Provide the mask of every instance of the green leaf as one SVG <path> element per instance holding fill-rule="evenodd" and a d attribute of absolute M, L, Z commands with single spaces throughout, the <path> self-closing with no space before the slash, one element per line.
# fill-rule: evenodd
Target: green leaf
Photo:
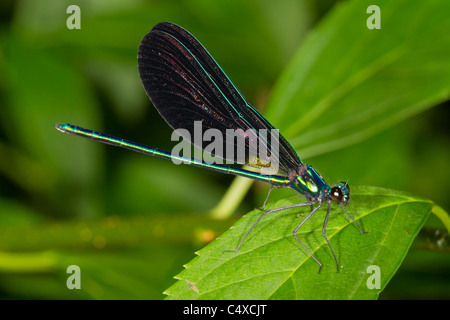
<path fill-rule="evenodd" d="M 339 3 L 306 38 L 277 81 L 265 110 L 266 117 L 290 142 L 303 160 L 350 146 L 362 141 L 448 99 L 450 92 L 450 60 L 447 55 L 450 50 L 450 16 L 445 13 L 450 11 L 450 2 L 437 0 L 427 1 L 377 1 L 358 0 Z M 381 12 L 381 29 L 369 30 L 365 25 L 370 15 L 366 13 L 367 6 L 377 4 Z M 241 196 L 237 196 L 234 201 L 224 198 L 221 205 L 212 211 L 222 210 L 221 216 L 231 215 Z M 242 188 L 243 182 L 236 182 L 228 194 L 244 194 L 248 187 Z M 236 181 L 243 180 L 237 176 Z"/>
<path fill-rule="evenodd" d="M 186 265 L 184 270 L 175 277 L 178 281 L 165 292 L 169 299 L 376 299 L 400 266 L 412 242 L 427 218 L 433 206 L 431 201 L 402 192 L 373 187 L 353 187 L 351 201 L 347 208 L 349 213 L 368 234 L 361 234 L 352 222 L 340 208 L 333 204 L 327 228 L 327 236 L 339 262 L 339 272 L 337 272 L 334 260 L 322 235 L 322 227 L 326 209 L 322 208 L 306 222 L 296 235 L 324 265 L 319 275 L 318 265 L 292 236 L 292 231 L 304 218 L 310 209 L 304 208 L 283 211 L 266 216 L 259 222 L 246 239 L 237 253 L 222 253 L 223 250 L 235 249 L 241 238 L 261 214 L 260 210 L 254 210 L 238 221 L 235 225 L 216 240 L 198 252 L 198 256 Z M 372 273 L 367 270 L 372 264 L 380 267 L 380 289 L 369 289 L 367 283 Z M 298 203 L 298 196 L 277 201 L 268 208 L 273 208 Z"/>
<path fill-rule="evenodd" d="M 289 140 L 302 157 L 306 158 L 332 151 L 357 143 L 416 114 L 447 100 L 450 92 L 450 60 L 447 55 L 450 50 L 450 15 L 450 2 L 438 0 L 424 1 L 365 1 L 357 0 L 341 3 L 311 32 L 277 82 L 265 112 L 268 118 Z M 366 22 L 370 15 L 366 13 L 367 6 L 377 3 L 381 12 L 381 29 L 368 30 Z"/>

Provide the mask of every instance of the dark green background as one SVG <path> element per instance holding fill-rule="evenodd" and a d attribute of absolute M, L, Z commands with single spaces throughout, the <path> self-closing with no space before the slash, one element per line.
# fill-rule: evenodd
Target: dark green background
<path fill-rule="evenodd" d="M 261 204 L 269 187 L 263 184 L 255 184 L 231 219 L 213 222 L 206 213 L 219 202 L 234 177 L 185 166 L 175 166 L 171 162 L 148 157 L 58 133 L 53 127 L 55 123 L 68 122 L 167 150 L 171 150 L 170 129 L 151 105 L 139 81 L 136 63 L 137 48 L 142 37 L 158 22 L 169 21 L 179 24 L 194 34 L 215 58 L 252 105 L 263 111 L 274 84 L 307 35 L 336 5 L 334 1 L 154 1 L 2 1 L 0 7 L 0 298 L 162 299 L 163 291 L 174 282 L 173 278 L 204 244 L 210 229 L 219 234 L 229 228 L 240 215 Z M 450 168 L 449 103 L 443 103 L 351 146 L 307 159 L 329 182 L 348 180 L 350 185 L 370 185 L 407 191 L 430 199 L 449 211 Z M 450 298 L 449 253 L 435 252 L 422 245 L 425 237 L 420 235 L 399 271 L 380 298 Z M 66 267 L 72 264 L 80 265 L 82 272 L 82 291 L 66 289 Z M 66 7 L 75 3 L 81 7 L 81 30 L 68 30 Z M 426 226 L 444 228 L 432 215 Z M 273 199 L 292 193 L 276 190 Z M 425 57 L 419 64 L 434 57 Z"/>

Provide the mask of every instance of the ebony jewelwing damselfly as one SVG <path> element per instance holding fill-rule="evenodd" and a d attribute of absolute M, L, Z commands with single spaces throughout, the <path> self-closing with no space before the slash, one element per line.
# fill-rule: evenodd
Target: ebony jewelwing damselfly
<path fill-rule="evenodd" d="M 156 25 L 141 41 L 138 52 L 138 68 L 141 81 L 146 92 L 158 112 L 173 129 L 184 128 L 188 134 L 184 138 L 195 144 L 190 138 L 194 135 L 194 123 L 199 120 L 204 128 L 218 130 L 226 136 L 228 129 L 240 130 L 245 135 L 246 130 L 276 130 L 269 121 L 248 103 L 217 63 L 195 37 L 181 27 L 171 23 L 164 22 Z M 297 237 L 297 232 L 304 223 L 326 203 L 328 204 L 322 232 L 334 258 L 338 272 L 338 261 L 326 235 L 326 228 L 332 202 L 336 202 L 354 223 L 360 232 L 364 233 L 344 207 L 350 199 L 350 189 L 347 183 L 341 182 L 332 187 L 310 166 L 303 163 L 289 142 L 279 133 L 278 140 L 279 154 L 270 154 L 278 164 L 278 171 L 271 174 L 264 174 L 227 164 L 208 163 L 198 159 L 184 157 L 102 133 L 69 124 L 54 125 L 59 131 L 161 158 L 181 161 L 195 166 L 266 182 L 272 185 L 264 203 L 263 210 L 273 187 L 291 188 L 307 198 L 307 202 L 264 211 L 242 238 L 235 250 L 228 250 L 223 252 L 237 252 L 250 232 L 265 215 L 282 210 L 308 206 L 312 210 L 296 227 L 292 233 L 295 238 L 319 266 L 319 273 L 322 264 Z M 246 135 L 245 145 L 240 147 L 247 155 L 251 153 L 252 145 Z M 259 161 L 251 163 L 248 155 L 244 163 L 254 167 L 260 167 Z M 267 147 L 275 141 L 267 139 L 263 141 Z M 240 148 L 235 144 L 235 150 Z M 231 160 L 236 160 L 234 155 Z"/>

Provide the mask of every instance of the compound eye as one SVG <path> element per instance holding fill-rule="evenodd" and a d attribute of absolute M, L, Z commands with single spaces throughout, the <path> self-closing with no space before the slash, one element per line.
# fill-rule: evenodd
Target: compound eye
<path fill-rule="evenodd" d="M 331 199 L 336 202 L 339 203 L 341 203 L 344 199 L 344 195 L 341 189 L 337 187 L 333 187 L 331 190 L 330 195 Z"/>

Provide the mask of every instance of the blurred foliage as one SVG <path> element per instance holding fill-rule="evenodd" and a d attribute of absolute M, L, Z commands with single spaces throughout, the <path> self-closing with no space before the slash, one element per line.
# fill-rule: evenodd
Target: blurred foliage
<path fill-rule="evenodd" d="M 269 119 L 293 136 L 297 133 L 291 128 L 281 126 L 284 118 L 277 115 L 277 94 L 284 79 L 288 79 L 289 67 L 301 63 L 298 46 L 313 41 L 315 30 L 346 2 L 320 1 L 3 1 L 0 4 L 0 296 L 3 298 L 161 299 L 163 291 L 176 281 L 172 277 L 183 269 L 182 265 L 193 258 L 193 253 L 233 225 L 231 220 L 211 220 L 206 213 L 218 203 L 233 178 L 186 166 L 175 166 L 172 163 L 60 134 L 53 127 L 54 123 L 68 122 L 166 150 L 171 150 L 170 130 L 147 98 L 138 78 L 136 62 L 138 42 L 158 21 L 172 21 L 191 31 L 207 48 L 251 103 L 262 109 L 266 104 L 274 83 L 278 82 L 267 108 Z M 431 103 L 434 108 L 416 115 L 418 111 L 402 115 L 393 127 L 383 125 L 382 119 L 369 125 L 375 125 L 371 133 L 352 143 L 310 154 L 308 160 L 329 181 L 349 180 L 350 185 L 366 184 L 404 190 L 430 199 L 449 211 L 450 199 L 450 140 L 447 101 L 450 84 L 443 81 L 431 82 L 433 73 L 418 78 L 411 90 L 418 95 L 424 88 L 439 84 L 448 89 Z M 449 255 L 416 244 L 380 298 L 449 298 Z M 429 67 L 433 62 L 447 59 L 447 52 L 419 52 L 426 47 L 427 34 L 434 34 L 426 27 L 433 19 L 423 1 L 423 10 L 409 13 L 406 8 L 405 32 L 415 25 L 429 31 L 425 36 L 419 32 L 417 47 L 411 46 L 410 65 Z M 268 186 L 257 183 L 236 211 L 237 214 L 249 211 L 263 202 Z M 339 70 L 333 70 L 333 52 L 328 52 L 330 80 L 327 89 L 338 83 L 347 71 L 351 76 L 353 62 L 358 56 L 354 50 Z M 386 87 L 365 87 L 355 107 L 363 106 L 366 92 L 368 101 L 382 100 L 387 90 L 403 80 L 391 79 Z M 82 271 L 82 290 L 68 290 L 66 268 L 75 263 Z M 81 8 L 81 30 L 67 30 L 67 6 L 75 4 Z M 359 48 L 377 54 L 385 40 L 395 39 L 381 29 L 378 40 Z M 343 32 L 341 46 L 335 44 L 344 56 L 353 34 Z M 425 225 L 432 228 L 442 228 L 442 224 L 432 215 Z M 322 128 L 321 116 L 308 124 L 310 130 Z M 277 189 L 270 201 L 293 193 Z M 397 9 L 395 18 L 387 16 L 381 19 L 395 20 L 403 9 Z M 295 122 L 297 115 L 287 114 L 287 120 Z M 362 11 L 362 21 L 368 16 Z"/>

